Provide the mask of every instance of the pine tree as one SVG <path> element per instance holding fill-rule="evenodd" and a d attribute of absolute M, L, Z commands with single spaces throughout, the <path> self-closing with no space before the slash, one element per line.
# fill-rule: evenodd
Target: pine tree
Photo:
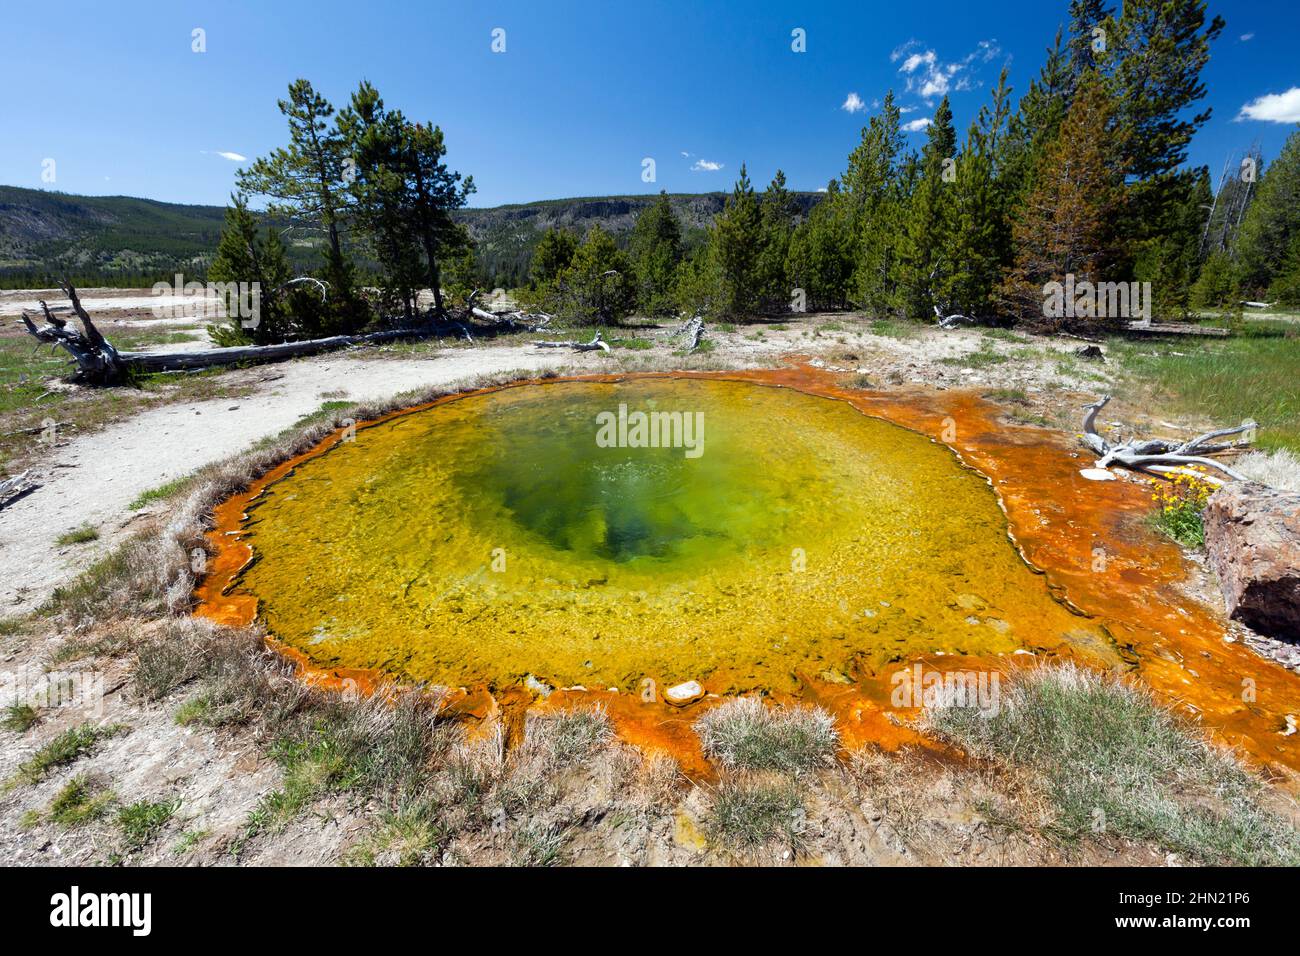
<path fill-rule="evenodd" d="M 721 285 L 718 305 L 723 315 L 734 317 L 750 317 L 757 308 L 761 291 L 758 265 L 762 236 L 762 221 L 758 201 L 743 163 L 737 182 L 721 213 L 716 218 L 710 233 L 709 243 L 716 262 L 717 272 Z"/>
<path fill-rule="evenodd" d="M 320 226 L 328 237 L 324 274 L 330 286 L 329 299 L 340 326 L 358 326 L 366 322 L 355 297 L 353 271 L 341 243 L 340 224 L 349 204 L 344 170 L 347 151 L 345 137 L 330 120 L 334 113 L 333 107 L 303 78 L 290 84 L 288 100 L 279 100 L 278 107 L 288 121 L 290 142 L 236 174 L 241 192 L 269 197 L 268 212 Z"/>
<path fill-rule="evenodd" d="M 571 263 L 556 279 L 552 296 L 557 311 L 580 321 L 607 323 L 616 322 L 632 312 L 636 303 L 635 279 L 630 261 L 604 229 L 597 225 L 592 227 L 576 250 Z"/>
<path fill-rule="evenodd" d="M 1009 121 L 1008 133 L 999 152 L 1000 179 L 1007 194 L 1015 201 L 1033 188 L 1033 175 L 1049 145 L 1055 140 L 1068 107 L 1074 84 L 1071 74 L 1068 54 L 1062 47 L 1063 35 L 1058 29 L 1053 46 L 1047 49 L 1047 57 L 1038 77 L 1034 80 Z"/>
<path fill-rule="evenodd" d="M 949 102 L 946 95 L 938 106 L 933 120 L 927 128 L 927 140 L 920 159 L 919 179 L 906 209 L 905 230 L 901 238 L 899 264 L 901 303 L 905 314 L 914 317 L 932 317 L 935 307 L 950 301 L 955 267 L 953 252 L 955 243 L 954 188 L 956 142 Z"/>
<path fill-rule="evenodd" d="M 1200 264 L 1200 249 L 1206 218 L 1212 199 L 1207 168 L 1203 167 L 1196 170 L 1184 170 L 1171 177 L 1165 187 L 1168 194 L 1161 222 L 1144 238 L 1134 242 L 1134 274 L 1139 280 L 1151 282 L 1154 313 L 1161 316 L 1187 316 L 1191 307 L 1191 294 Z"/>
<path fill-rule="evenodd" d="M 785 311 L 791 298 L 791 287 L 786 270 L 786 262 L 799 211 L 787 187 L 784 172 L 778 169 L 763 195 L 760 205 L 761 231 L 761 249 L 757 266 L 761 305 L 765 311 Z"/>
<path fill-rule="evenodd" d="M 716 254 L 710 242 L 706 242 L 687 252 L 678 270 L 673 294 L 679 311 L 691 315 L 696 314 L 714 316 L 722 314 L 722 303 L 723 285 Z"/>
<path fill-rule="evenodd" d="M 443 286 L 449 298 L 459 306 L 467 305 L 470 294 L 488 284 L 471 239 L 467 241 L 461 253 L 450 258 L 443 272 Z"/>
<path fill-rule="evenodd" d="M 444 161 L 446 150 L 442 130 L 433 124 L 408 123 L 404 126 L 407 173 L 407 198 L 415 230 L 422 248 L 427 281 L 435 299 L 435 308 L 439 313 L 444 310 L 441 288 L 440 259 L 461 255 L 469 242 L 467 232 L 451 218 L 453 211 L 464 206 L 475 189 L 472 177 L 464 177 L 449 168 Z"/>
<path fill-rule="evenodd" d="M 940 304 L 943 310 L 971 316 L 986 316 L 992 311 L 994 291 L 1004 271 L 1011 263 L 1011 240 L 1006 184 L 1001 180 L 998 159 L 1010 111 L 1010 88 L 1007 84 L 1008 71 L 1004 68 L 994 91 L 992 108 L 983 107 L 971 127 L 956 166 L 954 213 L 951 235 L 953 270 L 948 301 Z"/>
<path fill-rule="evenodd" d="M 835 203 L 845 217 L 851 238 L 854 269 L 850 285 L 852 298 L 863 307 L 878 313 L 892 311 L 897 305 L 897 267 L 904 209 L 915 179 L 915 158 L 904 154 L 905 141 L 901 129 L 901 113 L 890 90 L 884 99 L 880 113 L 872 118 L 862 132 L 860 144 L 852 151 Z"/>
<path fill-rule="evenodd" d="M 1113 102 L 1096 73 L 1084 74 L 1073 102 L 1054 141 L 1049 144 L 1033 176 L 1034 188 L 1023 198 L 1014 215 L 1012 231 L 1015 263 L 1008 271 L 998 292 L 1005 306 L 1018 318 L 1051 326 L 1061 325 L 1059 318 L 1048 317 L 1044 311 L 1045 283 L 1062 282 L 1072 273 L 1078 282 L 1120 281 L 1113 274 L 1115 263 L 1123 256 L 1114 228 L 1125 206 L 1123 136 L 1115 121 Z"/>
<path fill-rule="evenodd" d="M 1300 130 L 1289 135 L 1278 158 L 1264 170 L 1258 182 L 1254 199 L 1246 210 L 1234 250 L 1242 290 L 1253 298 L 1264 296 L 1278 277 L 1291 272 L 1294 267 L 1296 242 L 1300 239 Z"/>
<path fill-rule="evenodd" d="M 1074 90 L 1082 76 L 1091 70 L 1103 73 L 1109 47 L 1108 38 L 1114 30 L 1113 19 L 1113 8 L 1103 0 L 1071 0 L 1068 48 L 1069 60 L 1069 74 L 1067 99 L 1072 98 Z M 1101 40 L 1103 50 L 1099 51 L 1095 48 L 1097 39 Z M 1093 35 L 1096 28 L 1103 30 L 1099 38 Z"/>
<path fill-rule="evenodd" d="M 381 295 L 386 311 L 399 307 L 408 319 L 413 316 L 424 273 L 421 261 L 421 252 L 407 198 L 405 142 L 407 124 L 400 111 L 388 111 L 374 86 L 363 80 L 348 107 L 338 113 L 338 126 L 348 145 L 355 163 L 349 188 L 356 231 L 367 243 L 381 270 Z"/>
<path fill-rule="evenodd" d="M 633 228 L 629 244 L 636 276 L 638 304 L 647 315 L 668 315 L 673 311 L 676 274 L 683 256 L 680 224 L 666 193 L 661 191 L 656 201 L 641 212 Z"/>
<path fill-rule="evenodd" d="M 849 284 L 853 273 L 855 244 L 847 209 L 841 199 L 838 180 L 831 180 L 823 199 L 815 205 L 807 217 L 793 232 L 787 254 L 786 271 L 792 289 L 803 289 L 807 307 L 814 310 L 845 307 L 849 298 Z"/>
<path fill-rule="evenodd" d="M 1199 275 L 1191 291 L 1191 306 L 1195 309 L 1219 309 L 1233 306 L 1238 298 L 1233 262 L 1226 251 L 1221 249 L 1212 251 L 1201 267 Z"/>
<path fill-rule="evenodd" d="M 293 334 L 284 306 L 284 289 L 291 276 L 282 240 L 274 229 L 269 229 L 265 240 L 259 235 L 258 218 L 248 209 L 246 197 L 235 193 L 226 212 L 225 224 L 212 262 L 208 270 L 208 279 L 218 283 L 241 283 L 258 289 L 258 310 L 255 326 L 245 327 L 242 316 L 233 314 L 227 302 L 228 323 L 224 326 L 210 326 L 208 331 L 215 344 L 226 346 L 249 342 L 268 344 L 285 341 Z"/>
<path fill-rule="evenodd" d="M 1269 296 L 1279 304 L 1289 307 L 1300 307 L 1300 231 L 1293 235 L 1285 254 L 1279 265 L 1279 269 L 1269 286 Z"/>
<path fill-rule="evenodd" d="M 1188 118 L 1185 112 L 1206 95 L 1199 75 L 1210 57 L 1210 44 L 1221 34 L 1225 22 L 1218 16 L 1206 24 L 1206 0 L 1125 0 L 1118 22 L 1112 86 L 1117 98 L 1117 115 L 1126 134 L 1128 175 L 1142 182 L 1168 176 L 1185 162 L 1188 145 L 1197 129 L 1210 118 L 1210 108 Z"/>
<path fill-rule="evenodd" d="M 551 286 L 559 275 L 571 264 L 578 245 L 578 238 L 571 231 L 549 228 L 542 236 L 534 250 L 529 269 L 529 284 L 532 289 L 539 290 Z"/>
<path fill-rule="evenodd" d="M 1116 26 L 1116 48 L 1108 83 L 1117 99 L 1117 114 L 1126 142 L 1125 165 L 1129 176 L 1135 180 L 1130 189 L 1131 215 L 1123 226 L 1129 246 L 1140 255 L 1134 274 L 1138 280 L 1167 283 L 1182 273 L 1180 244 L 1169 246 L 1161 237 L 1180 216 L 1178 207 L 1186 201 L 1188 184 L 1178 174 L 1194 132 L 1210 118 L 1211 110 L 1187 114 L 1206 93 L 1199 76 L 1209 58 L 1211 42 L 1219 36 L 1225 24 L 1219 16 L 1206 24 L 1206 0 L 1126 0 Z M 1185 299 L 1185 286 L 1177 295 Z"/>

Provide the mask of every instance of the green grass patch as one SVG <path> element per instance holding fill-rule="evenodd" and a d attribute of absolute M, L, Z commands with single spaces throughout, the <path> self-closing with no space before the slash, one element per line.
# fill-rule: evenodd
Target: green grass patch
<path fill-rule="evenodd" d="M 694 350 L 682 349 L 672 353 L 677 356 L 682 357 L 707 354 L 715 351 L 717 347 L 716 343 L 712 340 L 707 338 L 702 338 L 698 343 Z"/>
<path fill-rule="evenodd" d="M 648 339 L 639 337 L 613 339 L 608 343 L 613 347 L 626 349 L 636 351 L 644 351 L 653 348 L 653 343 Z"/>
<path fill-rule="evenodd" d="M 382 812 L 377 826 L 354 845 L 343 857 L 346 865 L 371 867 L 382 864 L 404 867 L 426 865 L 446 843 L 453 831 L 442 820 L 436 802 L 421 799 L 405 803 L 396 809 Z"/>
<path fill-rule="evenodd" d="M 920 326 L 916 323 L 902 320 L 885 318 L 873 319 L 870 325 L 870 332 L 876 335 L 893 338 L 909 338 L 917 336 L 920 332 Z"/>
<path fill-rule="evenodd" d="M 1300 390 L 1295 383 L 1300 364 L 1300 327 L 1293 323 L 1254 319 L 1232 323 L 1233 336 L 1226 339 L 1187 339 L 1171 343 L 1114 339 L 1107 350 L 1119 359 L 1125 374 L 1125 388 L 1134 401 L 1142 402 L 1149 393 L 1159 405 L 1179 414 L 1192 414 L 1225 426 L 1249 419 L 1259 422 L 1258 445 L 1264 449 L 1285 448 L 1300 453 Z"/>
<path fill-rule="evenodd" d="M 102 817 L 113 800 L 113 794 L 94 783 L 88 774 L 79 774 L 62 787 L 51 802 L 46 815 L 49 820 L 65 828 L 79 826 Z"/>
<path fill-rule="evenodd" d="M 157 802 L 141 801 L 122 808 L 117 815 L 117 821 L 128 847 L 133 850 L 139 850 L 153 841 L 161 830 L 172 818 L 180 805 L 180 798 L 174 800 Z"/>
<path fill-rule="evenodd" d="M 56 539 L 56 543 L 61 546 L 66 546 L 94 541 L 99 539 L 100 535 L 99 530 L 87 523 L 62 534 Z"/>
<path fill-rule="evenodd" d="M 208 724 L 212 723 L 213 708 L 210 696 L 206 693 L 201 693 L 183 702 L 178 708 L 174 716 L 175 722 L 181 726 L 189 726 L 195 724 Z"/>
<path fill-rule="evenodd" d="M 960 356 L 942 358 L 937 361 L 945 365 L 976 369 L 987 368 L 1011 361 L 1011 356 L 993 350 L 986 342 L 977 351 Z"/>
<path fill-rule="evenodd" d="M 12 703 L 5 708 L 4 716 L 0 723 L 0 727 L 6 730 L 18 733 L 24 733 L 34 725 L 39 719 L 39 712 L 34 706 L 24 703 Z"/>
<path fill-rule="evenodd" d="M 318 409 L 302 417 L 293 425 L 291 429 L 300 429 L 306 426 L 322 422 L 332 422 L 335 418 L 338 411 L 355 406 L 354 402 L 343 400 L 324 401 Z"/>
<path fill-rule="evenodd" d="M 998 341 L 1004 341 L 1018 343 L 1025 343 L 1029 342 L 1029 338 L 1010 329 L 995 327 L 985 327 L 980 330 L 982 335 L 987 339 Z"/>
<path fill-rule="evenodd" d="M 184 832 L 172 847 L 172 854 L 179 857 L 185 856 L 194 851 L 202 840 L 210 835 L 210 831 L 197 829 Z"/>
<path fill-rule="evenodd" d="M 136 497 L 128 506 L 129 510 L 136 511 L 169 498 L 175 494 L 188 482 L 189 478 L 179 478 L 152 489 L 147 490 Z"/>
<path fill-rule="evenodd" d="M 55 769 L 73 762 L 91 751 L 100 742 L 117 735 L 126 729 L 124 725 L 112 725 L 101 727 L 88 723 L 83 723 L 60 734 L 19 765 L 17 772 L 11 783 L 37 783 Z"/>
<path fill-rule="evenodd" d="M 0 636 L 13 636 L 25 633 L 30 625 L 30 621 L 25 616 L 16 616 L 0 619 Z"/>
<path fill-rule="evenodd" d="M 512 833 L 512 850 L 511 859 L 512 865 L 526 867 L 551 867 L 561 865 L 565 862 L 565 847 L 568 837 L 568 831 L 556 826 L 530 821 Z"/>

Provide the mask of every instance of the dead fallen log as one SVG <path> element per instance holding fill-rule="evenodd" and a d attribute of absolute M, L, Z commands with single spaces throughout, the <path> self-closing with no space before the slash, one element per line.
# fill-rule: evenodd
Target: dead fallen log
<path fill-rule="evenodd" d="M 1082 439 L 1088 447 L 1101 457 L 1095 462 L 1095 468 L 1104 471 L 1113 465 L 1164 475 L 1189 475 L 1214 484 L 1224 484 L 1224 479 L 1205 473 L 1205 469 L 1214 469 L 1232 480 L 1246 481 L 1246 477 L 1223 463 L 1207 456 L 1248 446 L 1258 425 L 1250 419 L 1238 426 L 1211 431 L 1184 442 L 1163 439 L 1131 440 L 1124 442 L 1112 442 L 1097 433 L 1095 425 L 1097 415 L 1110 400 L 1110 396 L 1105 396 L 1085 407 Z M 1248 436 L 1242 440 L 1224 443 L 1217 440 L 1243 434 Z"/>
<path fill-rule="evenodd" d="M 467 311 L 476 318 L 496 326 L 505 325 L 512 330 L 521 330 L 529 332 L 541 331 L 547 328 L 553 319 L 551 315 L 544 313 L 530 313 L 517 309 L 500 312 L 486 310 L 478 307 L 475 302 L 482 290 L 475 289 L 467 299 Z"/>
<path fill-rule="evenodd" d="M 571 340 L 561 341 L 545 341 L 533 343 L 535 347 L 544 348 L 570 348 L 576 352 L 584 352 L 597 350 L 610 351 L 609 345 L 602 340 L 601 334 L 598 330 L 589 342 L 584 343 Z"/>
<path fill-rule="evenodd" d="M 40 486 L 31 476 L 30 472 L 25 472 L 0 482 L 0 510 Z"/>
<path fill-rule="evenodd" d="M 38 327 L 24 311 L 22 321 L 28 332 L 40 342 L 61 347 L 73 357 L 81 379 L 98 384 L 109 384 L 120 381 L 132 372 L 147 373 L 181 371 L 246 364 L 255 364 L 308 356 L 357 345 L 376 344 L 402 339 L 456 333 L 473 342 L 468 323 L 442 317 L 421 325 L 354 335 L 344 335 L 268 345 L 233 346 L 182 352 L 150 352 L 118 351 L 105 339 L 81 305 L 74 287 L 66 282 L 63 287 L 82 326 L 82 332 L 70 328 L 65 320 L 54 315 L 43 300 L 45 324 Z"/>
<path fill-rule="evenodd" d="M 1170 322 L 1132 321 L 1121 325 L 1117 331 L 1124 335 L 1134 337 L 1208 337 L 1223 338 L 1231 335 L 1231 329 L 1220 327 L 1199 326 L 1186 322 Z"/>
<path fill-rule="evenodd" d="M 405 338 L 426 337 L 432 334 L 430 327 L 397 329 L 357 335 L 346 335 L 261 346 L 235 346 L 188 352 L 164 353 L 126 352 L 119 353 L 122 361 L 132 368 L 142 372 L 180 371 L 213 367 L 271 362 L 306 356 L 363 344 L 379 344 Z M 460 323 L 453 323 L 446 328 L 462 333 L 469 341 L 473 341 L 466 327 Z"/>

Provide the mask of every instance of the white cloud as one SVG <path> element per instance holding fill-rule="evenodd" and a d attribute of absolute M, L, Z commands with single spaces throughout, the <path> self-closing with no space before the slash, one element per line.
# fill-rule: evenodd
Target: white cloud
<path fill-rule="evenodd" d="M 929 68 L 934 68 L 937 58 L 935 51 L 931 50 L 927 50 L 923 53 L 913 54 L 907 57 L 899 71 L 906 74 L 911 74 L 919 67 L 923 65 Z"/>
<path fill-rule="evenodd" d="M 865 111 L 866 105 L 857 92 L 850 92 L 843 103 L 840 108 L 850 113 L 855 113 Z"/>
<path fill-rule="evenodd" d="M 228 151 L 216 151 L 214 154 L 230 161 L 237 162 L 243 162 L 247 160 L 247 157 L 236 152 Z"/>
<path fill-rule="evenodd" d="M 723 163 L 702 159 L 698 159 L 691 167 L 691 171 L 707 171 L 711 172 L 721 170 L 724 165 Z"/>
<path fill-rule="evenodd" d="M 1300 122 L 1300 87 L 1292 87 L 1283 93 L 1264 95 L 1244 105 L 1236 119 L 1240 120 L 1247 119 L 1287 124 Z"/>
<path fill-rule="evenodd" d="M 932 120 L 927 117 L 922 117 L 902 125 L 903 130 L 907 132 L 917 132 L 923 130 L 931 124 Z"/>
<path fill-rule="evenodd" d="M 925 47 L 917 40 L 911 39 L 891 52 L 890 62 L 902 62 L 897 72 L 905 78 L 906 90 L 929 102 L 954 90 L 962 91 L 971 89 L 982 84 L 972 76 L 972 67 L 992 60 L 1001 54 L 1001 49 L 995 40 L 980 40 L 975 49 L 960 60 L 945 63 L 939 57 L 936 51 Z"/>
<path fill-rule="evenodd" d="M 682 150 L 680 155 L 684 158 L 688 158 L 692 155 L 689 151 Z"/>
<path fill-rule="evenodd" d="M 1255 35 L 1252 31 L 1247 33 L 1243 34 L 1239 38 L 1241 42 L 1248 42 L 1254 38 Z"/>

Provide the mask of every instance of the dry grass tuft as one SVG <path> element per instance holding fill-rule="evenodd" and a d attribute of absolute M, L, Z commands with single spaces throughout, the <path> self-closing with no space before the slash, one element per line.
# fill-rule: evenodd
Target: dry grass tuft
<path fill-rule="evenodd" d="M 926 711 L 924 722 L 930 731 L 955 743 L 976 758 L 998 761 L 1026 770 L 1040 779 L 1053 811 L 1052 831 L 1068 842 L 1106 835 L 1152 843 L 1203 862 L 1245 865 L 1300 865 L 1300 833 L 1289 821 L 1265 808 L 1264 784 L 1240 765 L 1232 753 L 1210 743 L 1204 733 L 1156 702 L 1150 691 L 1071 664 L 1039 667 L 1018 675 L 995 713 L 986 716 L 970 708 L 943 707 Z"/>
<path fill-rule="evenodd" d="M 831 764 L 838 745 L 838 737 L 832 716 L 820 708 L 803 706 L 767 706 L 759 698 L 745 697 L 728 701 L 709 710 L 695 724 L 705 755 L 719 761 L 725 769 L 754 771 L 769 770 L 798 773 Z"/>
<path fill-rule="evenodd" d="M 801 847 L 806 824 L 806 815 L 799 792 L 792 781 L 780 777 L 772 779 L 755 778 L 723 782 L 713 794 L 712 803 L 705 820 L 706 830 L 712 840 L 724 847 L 742 850 L 755 850 L 780 840 L 791 850 Z"/>
<path fill-rule="evenodd" d="M 1248 477 L 1263 484 L 1279 489 L 1294 492 L 1300 492 L 1300 456 L 1284 447 L 1270 452 L 1258 451 L 1247 453 L 1234 462 L 1233 467 Z"/>
<path fill-rule="evenodd" d="M 604 707 L 598 705 L 544 714 L 529 714 L 526 725 L 524 749 L 535 750 L 551 770 L 569 767 L 589 757 L 614 739 L 613 726 Z"/>

